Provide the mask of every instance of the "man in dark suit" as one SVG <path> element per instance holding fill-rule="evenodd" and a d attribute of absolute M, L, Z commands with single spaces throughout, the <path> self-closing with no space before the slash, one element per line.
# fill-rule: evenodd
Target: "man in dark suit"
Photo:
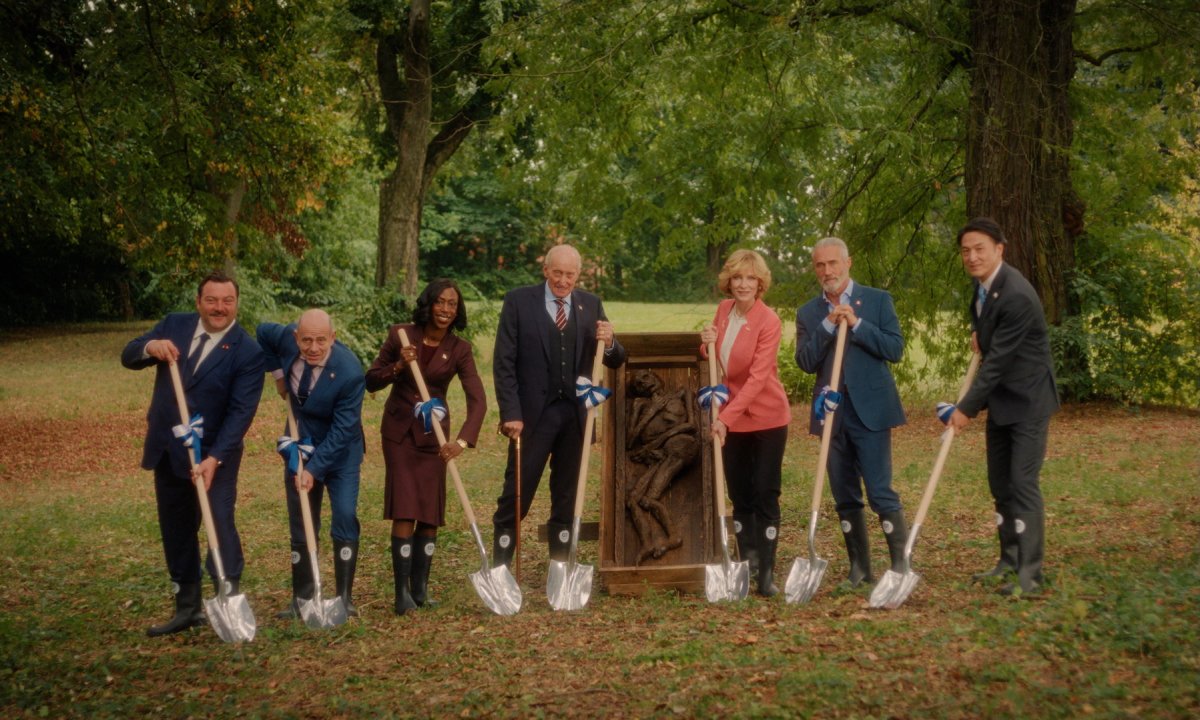
<path fill-rule="evenodd" d="M 351 350 L 337 341 L 331 317 L 323 310 L 311 309 L 304 312 L 296 324 L 261 323 L 255 333 L 266 355 L 266 369 L 274 377 L 278 393 L 292 404 L 301 440 L 309 440 L 315 449 L 304 463 L 300 479 L 285 469 L 284 483 L 289 519 L 293 599 L 283 617 L 298 617 L 298 600 L 314 597 L 315 585 L 305 539 L 298 486 L 302 487 L 312 510 L 315 533 L 319 536 L 321 503 L 324 490 L 329 490 L 336 590 L 351 615 L 356 614 L 351 599 L 358 554 L 360 525 L 356 512 L 364 443 L 361 415 L 365 381 L 362 366 Z"/>
<path fill-rule="evenodd" d="M 625 362 L 625 349 L 615 340 L 612 326 L 607 320 L 599 297 L 574 288 L 582 268 L 581 255 L 570 245 L 556 245 L 545 255 L 543 270 L 546 283 L 515 289 L 505 296 L 499 321 L 493 359 L 494 386 L 501 417 L 501 432 L 511 439 L 521 437 L 521 517 L 526 516 L 546 465 L 550 463 L 551 514 L 547 525 L 551 560 L 567 560 L 579 469 L 584 443 L 585 407 L 576 399 L 575 382 L 578 376 L 590 376 L 598 341 L 605 343 L 604 366 L 617 369 Z M 510 564 L 514 547 L 516 454 L 510 445 L 504 484 L 493 519 L 495 563 Z"/>
<path fill-rule="evenodd" d="M 175 614 L 170 620 L 147 631 L 152 636 L 174 633 L 205 622 L 201 601 L 199 551 L 200 510 L 187 450 L 173 432 L 181 417 L 168 367 L 169 361 L 182 361 L 180 369 L 190 414 L 203 417 L 202 460 L 196 473 L 207 489 L 230 596 L 237 593 L 244 562 L 240 540 L 234 521 L 238 473 L 243 451 L 243 439 L 253 419 L 262 393 L 263 356 L 260 347 L 237 323 L 238 285 L 222 273 L 211 273 L 199 283 L 196 301 L 197 312 L 166 315 L 152 330 L 128 343 L 122 354 L 122 365 L 133 370 L 156 366 L 155 384 L 147 420 L 142 467 L 154 472 L 156 499 L 164 551 L 175 597 Z M 211 556 L 206 563 L 210 574 L 217 580 Z"/>
<path fill-rule="evenodd" d="M 1008 576 L 1015 571 L 1017 581 L 1003 584 L 999 591 L 1005 595 L 1038 590 L 1043 582 L 1044 507 L 1038 479 L 1046 451 L 1049 421 L 1059 404 L 1043 307 L 1032 285 L 1015 269 L 1002 261 L 1006 240 L 1001 228 L 990 218 L 974 218 L 957 233 L 963 266 L 976 283 L 970 310 L 973 326 L 972 345 L 983 357 L 974 382 L 949 419 L 949 425 L 959 432 L 983 409 L 987 407 L 986 439 L 989 486 L 994 499 L 1000 546 L 1000 560 L 992 570 L 976 575 L 977 579 Z"/>
<path fill-rule="evenodd" d="M 873 582 L 863 498 L 863 484 L 872 510 L 879 516 L 889 549 L 892 569 L 902 572 L 907 531 L 899 495 L 892 489 L 891 430 L 907 421 L 889 364 L 901 361 L 905 344 L 892 298 L 888 292 L 853 282 L 850 277 L 851 259 L 845 241 L 832 237 L 817 241 L 812 253 L 813 268 L 823 292 L 797 310 L 796 361 L 804 371 L 816 374 L 813 403 L 832 378 L 838 323 L 845 322 L 848 328 L 839 388 L 842 399 L 834 415 L 827 469 L 849 559 L 849 586 Z M 810 434 L 822 434 L 822 421 L 813 412 L 810 421 Z"/>

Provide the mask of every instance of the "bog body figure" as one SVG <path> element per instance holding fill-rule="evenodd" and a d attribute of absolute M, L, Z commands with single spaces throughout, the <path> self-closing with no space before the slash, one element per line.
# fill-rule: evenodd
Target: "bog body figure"
<path fill-rule="evenodd" d="M 255 331 L 266 356 L 266 370 L 272 374 L 279 394 L 291 404 L 297 422 L 299 438 L 312 443 L 312 454 L 304 461 L 300 479 L 284 468 L 284 487 L 288 512 L 293 599 L 281 617 L 296 617 L 299 613 L 299 601 L 314 597 L 315 583 L 307 550 L 300 506 L 301 492 L 311 507 L 315 534 L 319 537 L 322 496 L 328 491 L 331 509 L 331 535 L 334 552 L 335 587 L 350 616 L 357 615 L 351 600 L 358 555 L 360 525 L 356 511 L 364 444 L 361 414 L 364 390 L 364 372 L 355 354 L 337 340 L 333 322 L 325 310 L 309 309 L 293 324 L 261 323 Z"/>
<path fill-rule="evenodd" d="M 198 286 L 195 313 L 170 313 L 145 334 L 129 342 L 122 352 L 122 365 L 133 370 L 155 367 L 156 373 L 143 450 L 142 467 L 154 473 L 155 497 L 164 552 L 176 605 L 172 619 L 147 629 L 151 637 L 175 633 L 206 622 L 201 602 L 199 544 L 200 510 L 187 450 L 172 431 L 181 418 L 167 363 L 178 362 L 190 414 L 203 418 L 202 457 L 196 472 L 207 489 L 227 583 L 227 595 L 237 595 L 245 561 L 234 520 L 238 475 L 243 452 L 243 439 L 256 413 L 262 391 L 264 359 L 259 345 L 236 322 L 240 289 L 234 279 L 215 271 L 201 280 Z M 216 582 L 216 571 L 210 556 L 205 565 Z"/>
<path fill-rule="evenodd" d="M 598 296 L 575 288 L 582 268 L 582 257 L 572 245 L 556 245 L 547 252 L 542 269 L 546 283 L 511 290 L 504 298 L 495 345 L 493 363 L 494 386 L 501 419 L 501 432 L 510 439 L 521 438 L 521 508 L 517 510 L 515 485 L 517 454 L 511 442 L 504 482 L 494 515 L 493 563 L 510 564 L 514 552 L 517 511 L 525 518 L 548 462 L 550 466 L 551 513 L 547 524 L 550 559 L 567 561 L 574 508 L 577 477 L 584 445 L 585 407 L 576 399 L 575 378 L 589 374 L 598 342 L 604 343 L 603 364 L 617 369 L 625 362 L 625 350 L 615 338 Z"/>

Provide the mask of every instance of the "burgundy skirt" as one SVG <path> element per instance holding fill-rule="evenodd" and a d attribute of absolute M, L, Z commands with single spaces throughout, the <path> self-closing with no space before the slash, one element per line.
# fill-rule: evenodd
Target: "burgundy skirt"
<path fill-rule="evenodd" d="M 419 523 L 439 527 L 444 525 L 446 494 L 446 464 L 441 460 L 436 445 L 427 449 L 418 448 L 410 442 L 394 442 L 383 437 L 382 446 L 385 467 L 384 518 L 394 520 L 415 520 Z"/>

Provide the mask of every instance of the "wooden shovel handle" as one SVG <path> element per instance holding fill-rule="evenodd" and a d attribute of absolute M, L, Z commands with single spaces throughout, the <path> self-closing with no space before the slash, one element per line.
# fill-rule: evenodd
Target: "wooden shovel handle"
<path fill-rule="evenodd" d="M 811 513 L 819 512 L 829 453 L 836 409 L 827 412 L 824 421 L 812 497 Z M 846 339 L 848 332 L 848 324 L 843 321 L 838 323 L 834 362 L 832 370 L 830 387 L 835 393 L 840 383 Z"/>
<path fill-rule="evenodd" d="M 224 584 L 225 576 L 219 550 L 219 543 L 213 519 L 207 491 L 202 480 L 196 473 L 198 467 L 191 449 L 187 447 L 186 452 L 192 471 L 192 481 L 196 489 L 210 550 L 221 586 L 219 595 L 224 596 L 225 591 Z M 168 361 L 168 368 L 172 381 L 180 414 L 181 424 L 186 427 L 191 423 L 188 416 L 187 401 L 177 363 L 173 361 Z"/>
<path fill-rule="evenodd" d="M 914 526 L 921 525 L 924 521 L 949 453 L 955 433 L 952 427 L 947 426 L 943 433 L 939 452 L 916 514 L 914 518 Z M 969 366 L 958 395 L 957 402 L 961 402 L 972 384 L 981 360 L 981 355 L 976 352 L 972 356 Z"/>
<path fill-rule="evenodd" d="M 590 449 L 595 420 L 597 413 L 597 406 L 588 408 L 586 417 L 576 494 L 574 510 L 574 518 L 581 518 L 584 504 L 584 494 L 590 457 Z M 604 342 L 598 340 L 592 369 L 591 380 L 593 385 L 602 386 L 605 378 L 603 361 L 604 353 Z"/>
<path fill-rule="evenodd" d="M 304 460 L 297 446 L 297 470 L 294 480 L 301 509 L 307 549 L 311 557 L 315 557 L 317 549 L 317 543 L 311 511 L 306 493 L 301 490 L 300 482 L 304 471 Z M 288 431 L 291 438 L 298 446 L 300 439 L 298 424 L 293 409 L 290 397 L 286 398 L 287 408 Z M 314 566 L 314 577 L 317 570 Z"/>
<path fill-rule="evenodd" d="M 473 526 L 477 525 L 476 519 L 454 460 L 448 460 L 447 466 L 452 478 L 467 520 Z M 421 398 L 427 403 L 430 399 L 430 395 L 418 362 L 415 360 L 408 364 L 416 381 Z M 440 447 L 446 444 L 446 437 L 440 422 L 435 417 L 432 424 Z M 411 343 L 404 328 L 398 328 L 397 331 L 402 347 L 410 347 Z"/>
<path fill-rule="evenodd" d="M 713 462 L 715 489 L 718 517 L 722 519 L 726 517 L 726 478 L 721 444 L 713 437 Z M 714 421 L 719 418 L 720 402 L 716 395 L 715 389 L 719 381 L 715 341 L 707 344 L 707 352 L 709 363 L 709 387 L 715 390 L 710 394 L 711 402 L 711 416 Z"/>

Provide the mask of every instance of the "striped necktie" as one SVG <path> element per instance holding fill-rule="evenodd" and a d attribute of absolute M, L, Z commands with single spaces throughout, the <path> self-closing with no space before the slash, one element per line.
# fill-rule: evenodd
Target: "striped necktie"
<path fill-rule="evenodd" d="M 560 332 L 565 329 L 567 322 L 567 317 L 565 311 L 565 300 L 562 298 L 556 298 L 555 302 L 557 306 L 556 310 L 555 323 Z"/>

